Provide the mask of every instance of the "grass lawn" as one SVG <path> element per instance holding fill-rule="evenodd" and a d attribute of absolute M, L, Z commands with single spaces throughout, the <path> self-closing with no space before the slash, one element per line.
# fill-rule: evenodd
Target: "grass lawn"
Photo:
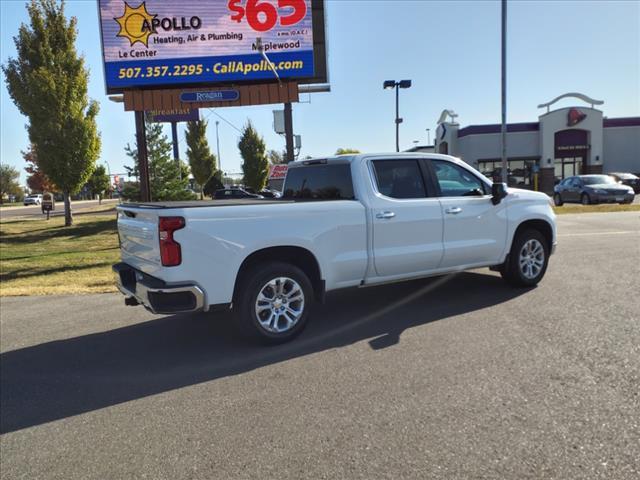
<path fill-rule="evenodd" d="M 626 204 L 622 205 L 618 204 L 611 204 L 589 205 L 585 206 L 578 204 L 564 204 L 563 206 L 557 207 L 553 207 L 555 213 L 558 214 L 589 213 L 608 212 L 640 211 L 640 204 Z"/>
<path fill-rule="evenodd" d="M 64 217 L 54 217 L 49 220 L 22 220 L 8 221 L 0 223 L 0 296 L 110 292 L 115 291 L 111 265 L 119 260 L 119 251 L 115 215 L 99 215 L 91 214 L 75 214 L 73 227 L 64 228 Z"/>

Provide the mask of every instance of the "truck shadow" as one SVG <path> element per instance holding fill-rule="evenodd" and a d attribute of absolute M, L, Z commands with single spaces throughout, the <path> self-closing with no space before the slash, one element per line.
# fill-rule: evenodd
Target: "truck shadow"
<path fill-rule="evenodd" d="M 484 309 L 519 296 L 526 291 L 507 287 L 498 276 L 478 273 L 463 273 L 458 275 L 358 290 L 341 291 L 331 295 L 327 303 L 317 309 L 307 330 L 294 342 L 274 347 L 264 347 L 249 344 L 235 333 L 228 314 L 215 318 L 202 314 L 168 316 L 114 330 L 51 342 L 7 352 L 0 355 L 0 432 L 6 433 L 175 389 L 245 372 L 317 352 L 367 340 L 373 351 L 399 343 L 405 330 L 457 315 L 476 312 L 468 321 L 482 321 L 490 315 Z"/>

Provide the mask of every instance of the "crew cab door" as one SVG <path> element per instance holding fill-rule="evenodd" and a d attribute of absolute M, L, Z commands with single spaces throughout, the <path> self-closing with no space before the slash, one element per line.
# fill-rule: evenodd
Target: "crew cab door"
<path fill-rule="evenodd" d="M 372 197 L 373 250 L 375 271 L 379 277 L 406 277 L 434 270 L 439 266 L 443 254 L 442 233 L 442 213 L 438 198 L 428 195 L 428 188 L 425 182 L 421 159 L 370 159 L 369 169 L 376 190 Z"/>
<path fill-rule="evenodd" d="M 494 206 L 487 185 L 471 171 L 453 162 L 435 159 L 430 161 L 429 171 L 438 191 L 444 222 L 444 232 L 443 236 L 444 252 L 441 267 L 446 268 L 499 263 L 504 251 L 507 233 L 506 201 Z"/>

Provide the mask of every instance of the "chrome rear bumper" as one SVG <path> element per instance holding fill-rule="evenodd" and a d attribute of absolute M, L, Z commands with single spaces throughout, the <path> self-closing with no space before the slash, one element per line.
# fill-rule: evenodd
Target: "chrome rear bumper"
<path fill-rule="evenodd" d="M 201 288 L 193 284 L 175 285 L 168 285 L 163 281 L 142 272 L 125 263 L 118 263 L 112 267 L 116 275 L 116 283 L 119 290 L 126 298 L 125 302 L 129 305 L 141 304 L 153 313 L 164 314 L 203 311 L 208 311 L 208 306 L 205 301 L 205 295 Z"/>

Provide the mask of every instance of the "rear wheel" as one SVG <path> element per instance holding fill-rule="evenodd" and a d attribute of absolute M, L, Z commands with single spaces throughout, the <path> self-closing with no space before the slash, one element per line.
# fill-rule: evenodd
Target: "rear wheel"
<path fill-rule="evenodd" d="M 270 262 L 257 265 L 243 275 L 239 284 L 237 298 L 234 302 L 237 323 L 244 335 L 268 344 L 282 343 L 292 339 L 302 332 L 308 320 L 309 309 L 313 300 L 312 287 L 307 275 L 299 268 L 291 264 L 280 262 Z"/>
<path fill-rule="evenodd" d="M 546 239 L 538 230 L 528 229 L 519 233 L 514 240 L 512 246 L 508 262 L 501 268 L 501 275 L 506 282 L 512 285 L 522 287 L 528 287 L 536 285 L 543 277 L 546 271 L 548 263 L 549 251 Z"/>
<path fill-rule="evenodd" d="M 554 204 L 557 206 L 561 206 L 563 205 L 563 201 L 560 194 L 559 193 L 555 193 L 553 199 L 554 197 Z"/>
<path fill-rule="evenodd" d="M 584 193 L 581 196 L 581 201 L 582 205 L 589 205 L 591 204 L 591 200 L 588 194 Z"/>

